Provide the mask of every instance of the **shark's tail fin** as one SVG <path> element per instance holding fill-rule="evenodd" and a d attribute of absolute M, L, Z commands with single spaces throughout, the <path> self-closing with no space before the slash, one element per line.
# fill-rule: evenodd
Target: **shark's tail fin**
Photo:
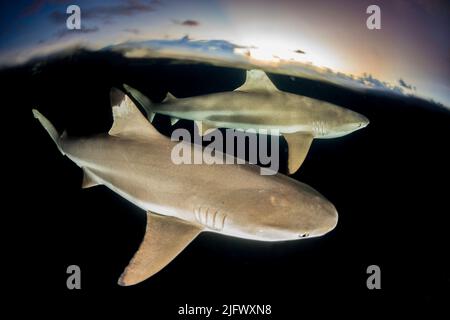
<path fill-rule="evenodd" d="M 155 113 L 152 109 L 153 104 L 150 99 L 146 97 L 146 96 L 136 89 L 126 84 L 122 84 L 127 94 L 129 95 L 137 102 L 142 106 L 146 113 L 149 120 L 152 122 L 154 118 L 155 114 Z"/>
<path fill-rule="evenodd" d="M 57 146 L 59 150 L 62 154 L 65 154 L 62 149 L 60 145 L 60 142 L 61 136 L 56 129 L 48 119 L 44 116 L 38 111 L 38 110 L 34 109 L 32 111 L 34 116 L 41 124 L 48 133 Z M 65 135 L 65 132 L 62 134 Z"/>

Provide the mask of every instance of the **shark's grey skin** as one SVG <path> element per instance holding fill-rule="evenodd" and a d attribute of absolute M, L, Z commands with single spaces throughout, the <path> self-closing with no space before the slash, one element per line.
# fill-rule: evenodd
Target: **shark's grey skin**
<path fill-rule="evenodd" d="M 335 207 L 315 190 L 306 185 L 281 174 L 270 176 L 260 176 L 258 167 L 250 164 L 238 165 L 201 164 L 197 165 L 175 165 L 171 160 L 171 150 L 176 143 L 161 134 L 148 122 L 129 98 L 117 89 L 112 89 L 111 94 L 114 123 L 109 133 L 85 138 L 71 138 L 64 134 L 60 136 L 50 122 L 36 110 L 32 110 L 35 116 L 49 133 L 61 152 L 82 168 L 85 174 L 83 188 L 102 184 L 147 212 L 147 231 L 140 248 L 120 278 L 119 285 L 130 285 L 142 281 L 156 273 L 167 264 L 203 230 L 236 237 L 266 241 L 294 240 L 306 237 L 322 236 L 336 226 L 338 216 Z M 201 148 L 195 144 L 191 148 Z"/>
<path fill-rule="evenodd" d="M 174 97 L 169 93 L 163 103 L 153 103 L 139 91 L 127 85 L 124 85 L 125 90 L 142 105 L 151 121 L 155 113 L 171 116 L 174 124 L 179 118 L 202 122 L 203 132 L 210 128 L 256 129 L 277 129 L 286 139 L 289 145 L 289 154 L 288 165 L 289 173 L 294 173 L 302 163 L 314 138 L 319 138 L 323 139 L 340 137 L 360 129 L 368 125 L 369 121 L 366 117 L 348 109 L 323 101 L 278 90 L 264 72 L 260 70 L 249 70 L 247 74 L 246 82 L 234 91 L 209 94 L 194 97 L 178 99 Z"/>

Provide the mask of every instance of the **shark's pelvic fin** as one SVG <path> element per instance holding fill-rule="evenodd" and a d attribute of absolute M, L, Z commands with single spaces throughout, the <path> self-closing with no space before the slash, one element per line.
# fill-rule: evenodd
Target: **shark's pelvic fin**
<path fill-rule="evenodd" d="M 283 134 L 288 144 L 288 173 L 291 174 L 295 173 L 300 167 L 306 157 L 312 142 L 313 138 L 312 134 L 306 133 L 299 132 L 291 134 Z"/>
<path fill-rule="evenodd" d="M 83 168 L 83 172 L 84 174 L 83 178 L 82 187 L 83 189 L 88 188 L 99 185 L 101 184 L 95 180 L 95 176 L 88 170 L 89 169 Z"/>
<path fill-rule="evenodd" d="M 150 122 L 153 122 L 154 118 L 156 114 L 154 112 L 150 112 L 148 115 L 148 118 Z"/>
<path fill-rule="evenodd" d="M 197 126 L 199 135 L 202 136 L 203 136 L 211 132 L 212 130 L 217 128 L 217 127 L 207 122 L 203 121 L 196 120 L 195 123 Z"/>
<path fill-rule="evenodd" d="M 130 98 L 125 93 L 115 88 L 111 88 L 111 102 L 114 122 L 109 132 L 110 135 L 137 138 L 149 139 L 157 137 L 163 137 L 147 120 L 142 114 L 138 108 Z"/>
<path fill-rule="evenodd" d="M 145 235 L 140 247 L 121 276 L 118 282 L 121 285 L 126 286 L 138 283 L 150 277 L 162 269 L 176 257 L 202 230 L 201 228 L 184 221 L 177 218 L 159 215 L 147 212 L 147 226 Z"/>
<path fill-rule="evenodd" d="M 172 126 L 176 124 L 180 119 L 172 117 L 171 116 L 170 122 L 171 120 L 171 124 Z"/>
<path fill-rule="evenodd" d="M 244 84 L 235 90 L 236 91 L 279 91 L 264 71 L 260 70 L 248 70 L 246 74 L 246 80 Z"/>

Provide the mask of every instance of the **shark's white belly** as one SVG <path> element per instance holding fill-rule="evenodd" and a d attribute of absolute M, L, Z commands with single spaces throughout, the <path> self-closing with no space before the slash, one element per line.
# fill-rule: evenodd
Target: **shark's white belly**
<path fill-rule="evenodd" d="M 236 188 L 258 188 L 262 190 L 272 188 L 270 176 L 260 176 L 258 167 L 249 164 L 245 165 L 209 165 L 205 164 L 181 165 L 174 164 L 170 159 L 171 149 L 174 143 L 169 140 L 162 142 L 158 140 L 158 145 L 151 143 L 124 141 L 119 138 L 108 136 L 103 136 L 98 138 L 78 142 L 74 141 L 65 143 L 65 151 L 67 156 L 79 166 L 89 173 L 98 184 L 102 184 L 145 211 L 149 211 L 163 215 L 172 216 L 201 225 L 209 231 L 239 236 L 232 228 L 226 228 L 226 220 L 230 218 L 225 206 L 217 205 L 217 198 L 221 195 L 226 199 L 226 193 Z"/>

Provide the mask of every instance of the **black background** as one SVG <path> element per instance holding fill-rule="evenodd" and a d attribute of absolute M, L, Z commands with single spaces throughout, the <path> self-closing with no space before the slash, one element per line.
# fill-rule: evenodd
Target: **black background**
<path fill-rule="evenodd" d="M 100 306 L 103 311 L 144 311 L 149 319 L 177 318 L 178 307 L 187 304 L 219 307 L 224 304 L 272 304 L 272 319 L 298 319 L 308 310 L 319 316 L 338 307 L 356 311 L 356 306 L 365 308 L 359 315 L 365 315 L 391 307 L 400 312 L 424 308 L 435 311 L 435 306 L 448 301 L 450 284 L 449 244 L 449 145 L 450 113 L 437 105 L 420 99 L 373 92 L 357 92 L 314 81 L 277 75 L 269 75 L 279 89 L 329 101 L 364 114 L 372 121 L 367 128 L 338 139 L 314 141 L 306 161 L 293 177 L 310 185 L 330 200 L 339 211 L 338 227 L 324 237 L 290 242 L 264 243 L 206 233 L 200 235 L 170 264 L 150 279 L 130 288 L 117 286 L 118 278 L 140 244 L 145 228 L 145 216 L 143 212 L 103 186 L 81 190 L 82 171 L 73 163 L 60 154 L 53 142 L 32 115 L 31 109 L 36 106 L 62 132 L 65 128 L 69 135 L 88 135 L 109 130 L 112 120 L 109 99 L 109 88 L 127 83 L 139 89 L 156 101 L 161 100 L 168 91 L 179 97 L 231 90 L 242 84 L 245 78 L 245 70 L 215 67 L 199 64 L 182 64 L 167 60 L 127 60 L 110 53 L 92 53 L 83 51 L 43 62 L 34 62 L 24 67 L 2 71 L 3 95 L 4 168 L 7 186 L 5 216 L 13 220 L 1 226 L 11 233 L 6 244 L 9 255 L 5 278 L 27 309 L 50 311 L 62 305 L 70 313 L 82 310 L 87 306 Z M 82 273 L 82 290 L 66 289 L 66 267 L 72 264 L 80 265 Z M 368 290 L 366 269 L 371 263 L 381 267 L 381 290 Z M 171 130 L 168 117 L 157 115 L 155 126 L 168 136 Z M 181 121 L 174 127 L 193 127 L 190 121 Z M 282 138 L 282 162 L 286 159 L 287 147 Z M 196 320 L 202 317 L 183 317 Z"/>

